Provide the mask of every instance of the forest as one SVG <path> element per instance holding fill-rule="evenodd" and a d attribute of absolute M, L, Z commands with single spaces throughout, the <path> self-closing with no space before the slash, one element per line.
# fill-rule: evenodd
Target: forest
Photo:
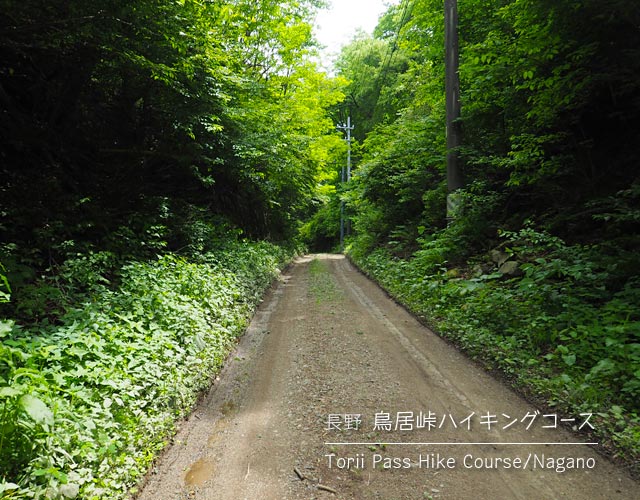
<path fill-rule="evenodd" d="M 338 62 L 339 74 L 348 80 L 345 103 L 354 121 L 356 170 L 352 183 L 338 186 L 336 193 L 308 224 L 317 243 L 335 235 L 337 207 L 343 200 L 353 229 L 344 251 L 364 270 L 417 315 L 488 368 L 498 370 L 520 390 L 548 407 L 567 412 L 592 412 L 597 415 L 599 436 L 613 454 L 638 467 L 640 372 L 640 258 L 640 174 L 636 144 L 640 143 L 639 5 L 633 1 L 488 1 L 458 1 L 460 61 L 461 143 L 456 152 L 463 166 L 464 188 L 455 193 L 462 202 L 457 214 L 447 216 L 444 36 L 442 1 L 401 2 L 382 16 L 373 36 L 361 36 L 345 47 Z"/>
<path fill-rule="evenodd" d="M 0 498 L 126 498 L 170 439 L 175 420 L 185 416 L 224 361 L 271 281 L 294 255 L 308 251 L 341 251 L 428 325 L 541 405 L 565 413 L 593 412 L 598 436 L 612 455 L 637 471 L 640 455 L 640 168 L 640 4 L 631 0 L 458 0 L 461 145 L 454 151 L 463 167 L 464 187 L 456 192 L 462 204 L 455 215 L 447 214 L 444 16 L 442 0 L 401 0 L 383 13 L 373 34 L 359 33 L 341 50 L 333 75 L 320 68 L 312 25 L 323 0 L 223 0 L 0 1 Z M 352 121 L 352 179 L 342 180 L 348 149 L 339 126 Z M 340 212 L 346 217 L 344 249 L 340 243 Z"/>

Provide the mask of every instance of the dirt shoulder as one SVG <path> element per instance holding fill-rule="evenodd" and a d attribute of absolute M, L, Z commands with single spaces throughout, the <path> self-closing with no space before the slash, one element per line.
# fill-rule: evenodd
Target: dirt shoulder
<path fill-rule="evenodd" d="M 208 395 L 176 437 L 138 498 L 143 500 L 184 499 L 425 499 L 429 498 L 474 499 L 512 498 L 629 499 L 638 497 L 638 483 L 595 451 L 597 446 L 578 445 L 585 438 L 564 430 L 559 418 L 548 412 L 540 412 L 423 326 L 341 256 L 319 255 L 300 259 L 267 296 L 238 347 Z M 576 415 L 575 426 L 586 425 L 587 416 Z"/>

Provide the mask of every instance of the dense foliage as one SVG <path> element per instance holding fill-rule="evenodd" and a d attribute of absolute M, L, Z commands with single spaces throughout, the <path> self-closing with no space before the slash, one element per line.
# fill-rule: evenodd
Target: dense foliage
<path fill-rule="evenodd" d="M 446 220 L 443 6 L 441 0 L 401 0 L 382 16 L 373 35 L 359 34 L 342 52 L 334 79 L 316 69 L 310 21 L 321 0 L 119 1 L 70 0 L 65 2 L 0 0 L 0 437 L 0 496 L 119 497 L 136 481 L 170 431 L 172 420 L 185 412 L 225 355 L 283 254 L 276 246 L 248 242 L 240 236 L 284 242 L 299 234 L 310 245 L 327 250 L 338 245 L 340 211 L 345 211 L 349 254 L 401 300 L 473 354 L 566 411 L 585 410 L 599 413 L 599 431 L 630 457 L 638 456 L 640 377 L 640 230 L 640 179 L 638 172 L 640 129 L 640 4 L 631 1 L 563 0 L 459 0 L 460 65 L 463 139 L 458 153 L 464 166 L 463 210 L 455 220 Z M 353 180 L 342 183 L 346 147 L 334 127 L 353 119 Z"/>
<path fill-rule="evenodd" d="M 101 282 L 108 271 L 97 258 L 90 263 L 81 257 L 66 263 L 77 268 L 64 285 L 75 288 L 81 282 L 93 284 L 82 301 L 57 318 L 56 325 L 43 321 L 31 328 L 0 321 L 0 452 L 1 491 L 11 498 L 121 498 L 146 472 L 157 451 L 163 447 L 172 433 L 174 420 L 188 413 L 200 391 L 208 386 L 237 338 L 243 331 L 254 307 L 287 255 L 277 246 L 228 240 L 223 247 L 192 260 L 169 254 L 150 262 L 132 262 L 120 268 L 120 286 L 113 290 Z"/>
<path fill-rule="evenodd" d="M 288 2 L 231 0 L 218 2 L 170 1 L 96 2 L 86 1 L 52 2 L 3 0 L 0 4 L 0 102 L 2 109 L 0 116 L 0 212 L 12 223 L 0 226 L 3 241 L 20 247 L 18 253 L 32 252 L 39 263 L 62 259 L 68 241 L 87 243 L 103 250 L 110 243 L 104 240 L 126 226 L 137 232 L 149 231 L 167 211 L 177 212 L 185 202 L 225 216 L 252 236 L 285 239 L 291 236 L 313 193 L 316 176 L 323 166 L 314 142 L 333 127 L 324 110 L 342 98 L 338 82 L 317 71 L 308 56 L 314 52 L 310 21 L 318 0 Z"/>
<path fill-rule="evenodd" d="M 265 243 L 251 243 L 243 237 L 289 243 L 314 201 L 316 183 L 325 176 L 328 152 L 338 140 L 326 109 L 342 100 L 343 81 L 318 71 L 311 59 L 315 49 L 310 22 L 322 1 L 229 0 L 200 2 L 189 0 L 117 1 L 72 0 L 63 2 L 0 0 L 0 403 L 0 496 L 15 498 L 119 498 L 141 476 L 170 433 L 174 419 L 184 415 L 220 365 L 284 256 L 282 248 Z"/>
<path fill-rule="evenodd" d="M 640 4 L 623 0 L 604 3 L 593 0 L 458 0 L 459 17 L 462 145 L 458 152 L 465 169 L 464 210 L 454 221 L 446 220 L 446 154 L 444 84 L 444 14 L 441 0 L 403 0 L 382 16 L 373 36 L 361 35 L 345 48 L 338 63 L 339 72 L 350 80 L 345 101 L 355 125 L 357 167 L 353 181 L 337 188 L 325 207 L 344 202 L 355 233 L 348 248 L 353 258 L 401 299 L 461 345 L 546 395 L 548 402 L 571 410 L 588 408 L 606 415 L 601 426 L 626 450 L 637 454 L 640 383 L 639 277 L 640 273 L 640 182 L 636 144 L 640 143 Z M 313 225 L 326 237 L 330 215 L 320 210 Z"/>
<path fill-rule="evenodd" d="M 505 233 L 506 252 L 496 254 L 507 263 L 520 263 L 522 276 L 506 277 L 500 270 L 502 266 L 487 259 L 478 261 L 474 268 L 451 268 L 443 258 L 452 251 L 449 245 L 457 239 L 455 235 L 443 234 L 427 243 L 409 259 L 399 259 L 386 247 L 366 254 L 355 246 L 349 253 L 358 265 L 427 323 L 491 369 L 499 369 L 523 391 L 541 402 L 567 414 L 594 413 L 595 431 L 604 445 L 636 465 L 639 456 L 640 428 L 640 320 L 637 309 L 640 293 L 638 278 L 629 279 L 621 289 L 608 289 L 604 284 L 612 279 L 612 265 L 601 258 L 597 248 L 568 244 L 558 238 L 527 228 L 515 233 Z"/>
<path fill-rule="evenodd" d="M 604 13 L 599 1 L 572 2 L 491 1 L 460 0 L 460 12 L 462 124 L 464 138 L 460 153 L 464 162 L 468 191 L 478 197 L 471 210 L 482 210 L 485 225 L 467 228 L 466 254 L 494 244 L 498 227 L 516 229 L 529 219 L 571 242 L 616 241 L 622 251 L 634 248 L 638 219 L 638 180 L 636 143 L 640 140 L 640 114 L 637 22 L 640 10 L 634 2 L 611 2 Z M 444 130 L 443 12 L 441 2 L 418 0 L 393 7 L 381 20 L 374 37 L 361 37 L 345 48 L 338 66 L 353 83 L 347 88 L 356 135 L 364 147 L 356 187 L 359 191 L 356 223 L 378 243 L 393 239 L 409 251 L 417 249 L 418 227 L 430 232 L 444 227 Z"/>

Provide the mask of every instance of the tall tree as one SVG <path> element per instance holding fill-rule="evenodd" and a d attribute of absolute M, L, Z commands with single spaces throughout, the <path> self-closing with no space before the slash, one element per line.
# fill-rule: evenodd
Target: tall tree
<path fill-rule="evenodd" d="M 323 111 L 342 97 L 337 86 L 306 61 L 313 48 L 310 24 L 317 0 L 287 2 L 230 0 L 222 2 L 169 1 L 97 2 L 74 1 L 59 3 L 2 1 L 0 28 L 0 51 L 3 63 L 0 75 L 0 102 L 2 209 L 12 220 L 2 228 L 2 240 L 33 248 L 40 258 L 59 257 L 70 241 L 99 246 L 125 226 L 140 234 L 169 220 L 165 210 L 178 212 L 180 206 L 192 205 L 232 218 L 237 225 L 257 236 L 287 237 L 295 227 L 295 216 L 311 198 L 310 189 L 319 166 L 308 150 L 315 139 L 332 128 Z"/>

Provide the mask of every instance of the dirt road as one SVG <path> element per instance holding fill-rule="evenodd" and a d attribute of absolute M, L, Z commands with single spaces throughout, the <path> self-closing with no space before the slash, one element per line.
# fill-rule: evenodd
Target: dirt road
<path fill-rule="evenodd" d="M 639 499 L 640 491 L 636 482 L 585 444 L 585 436 L 565 431 L 559 416 L 537 410 L 424 327 L 340 256 L 318 255 L 300 259 L 265 298 L 248 331 L 209 394 L 180 432 L 138 498 L 142 500 L 185 499 L 436 499 Z M 574 426 L 589 425 L 588 415 L 575 415 Z"/>

